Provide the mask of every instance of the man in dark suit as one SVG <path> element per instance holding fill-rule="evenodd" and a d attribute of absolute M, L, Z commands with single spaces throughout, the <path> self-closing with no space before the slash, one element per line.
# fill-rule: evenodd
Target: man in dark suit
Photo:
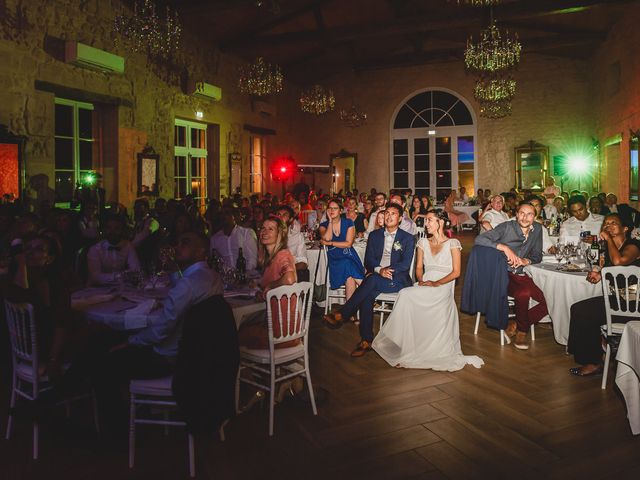
<path fill-rule="evenodd" d="M 385 229 L 374 230 L 369 236 L 365 257 L 366 278 L 338 313 L 326 315 L 324 319 L 328 326 L 332 328 L 337 328 L 341 326 L 343 319 L 350 319 L 359 309 L 360 315 L 360 330 L 361 340 L 350 356 L 360 357 L 371 350 L 371 344 L 373 340 L 373 308 L 376 297 L 381 293 L 393 293 L 411 285 L 410 269 L 415 247 L 415 240 L 413 236 L 405 231 L 398 229 L 404 213 L 400 205 L 392 203 L 387 206 L 385 213 Z"/>

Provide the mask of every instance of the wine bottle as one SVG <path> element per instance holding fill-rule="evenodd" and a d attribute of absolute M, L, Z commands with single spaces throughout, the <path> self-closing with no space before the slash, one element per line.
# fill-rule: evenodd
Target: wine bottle
<path fill-rule="evenodd" d="M 239 283 L 245 283 L 246 279 L 246 260 L 243 255 L 242 248 L 239 248 L 237 261 L 236 262 L 236 268 L 238 275 L 238 279 Z"/>

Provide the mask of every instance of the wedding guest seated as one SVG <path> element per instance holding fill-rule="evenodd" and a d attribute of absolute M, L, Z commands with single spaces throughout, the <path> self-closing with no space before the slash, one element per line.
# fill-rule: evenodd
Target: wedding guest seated
<path fill-rule="evenodd" d="M 318 229 L 319 225 L 327 220 L 327 216 L 326 212 L 327 208 L 327 201 L 323 198 L 317 198 L 315 206 L 315 210 L 308 214 L 307 222 L 307 228 L 314 231 Z"/>
<path fill-rule="evenodd" d="M 586 240 L 580 238 L 581 232 L 589 231 L 591 236 L 599 234 L 603 219 L 602 215 L 593 214 L 589 212 L 586 206 L 586 201 L 582 195 L 575 195 L 569 198 L 567 209 L 571 217 L 563 222 L 560 229 L 560 241 L 563 243 L 572 242 L 577 244 L 582 240 Z"/>
<path fill-rule="evenodd" d="M 543 192 L 545 199 L 545 204 L 548 205 L 552 204 L 555 198 L 561 194 L 561 190 L 559 186 L 555 185 L 555 178 L 552 176 L 548 176 L 545 181 L 545 188 Z"/>
<path fill-rule="evenodd" d="M 502 195 L 496 195 L 492 197 L 490 202 L 484 211 L 480 220 L 481 227 L 483 231 L 488 231 L 493 229 L 500 224 L 509 220 L 509 216 L 503 210 L 505 202 Z"/>
<path fill-rule="evenodd" d="M 454 202 L 456 198 L 456 194 L 455 190 L 450 190 L 448 194 L 446 195 L 444 203 L 444 211 L 447 212 L 449 218 L 453 227 L 458 227 L 466 221 L 470 220 L 469 215 L 464 212 L 459 211 L 455 210 L 454 206 Z"/>
<path fill-rule="evenodd" d="M 336 198 L 329 201 L 327 210 L 328 220 L 320 225 L 321 244 L 326 248 L 329 265 L 330 285 L 331 289 L 337 289 L 345 285 L 346 299 L 348 300 L 364 277 L 364 268 L 357 253 L 352 246 L 356 235 L 354 223 L 350 218 L 341 216 L 342 206 Z"/>
<path fill-rule="evenodd" d="M 424 196 L 423 199 L 426 198 L 426 202 L 427 206 L 424 206 L 421 198 L 416 195 L 413 197 L 411 206 L 409 210 L 409 215 L 417 227 L 423 228 L 427 212 L 429 211 L 429 202 L 428 197 Z"/>
<path fill-rule="evenodd" d="M 504 210 L 507 215 L 511 218 L 515 217 L 515 215 L 517 208 L 518 202 L 516 194 L 510 191 L 510 192 L 501 193 L 505 201 Z"/>
<path fill-rule="evenodd" d="M 77 222 L 74 214 L 71 210 L 53 209 L 50 213 L 53 218 L 53 222 L 50 229 L 56 232 L 62 249 L 60 260 L 63 267 L 68 270 L 72 269 L 74 264 L 77 252 L 80 246 L 80 238 L 77 227 Z"/>
<path fill-rule="evenodd" d="M 597 196 L 592 196 L 588 202 L 588 206 L 590 213 L 595 214 L 601 215 L 605 216 L 610 213 L 609 208 L 602 203 L 601 199 Z"/>
<path fill-rule="evenodd" d="M 601 340 L 600 326 L 606 323 L 605 303 L 603 296 L 598 296 L 575 303 L 571 307 L 570 325 L 567 352 L 574 355 L 575 362 L 582 366 L 569 369 L 571 374 L 579 376 L 585 376 L 603 373 L 603 351 Z M 599 235 L 602 240 L 606 241 L 605 258 L 604 266 L 640 266 L 640 241 L 629 238 L 630 227 L 624 224 L 619 214 L 611 213 L 605 217 L 602 226 L 602 230 Z M 586 280 L 595 284 L 600 283 L 602 279 L 599 266 L 594 266 L 591 272 L 587 275 Z M 631 318 L 612 316 L 612 323 L 626 323 Z"/>
<path fill-rule="evenodd" d="M 239 226 L 236 222 L 237 220 L 238 211 L 229 207 L 225 207 L 222 211 L 222 229 L 213 235 L 210 243 L 211 251 L 216 251 L 228 268 L 235 268 L 240 248 L 246 263 L 246 270 L 252 270 L 256 269 L 257 263 L 257 239 L 256 234 L 252 229 Z"/>
<path fill-rule="evenodd" d="M 399 194 L 395 193 L 390 195 L 389 202 L 391 204 L 395 204 L 400 206 L 403 213 L 401 218 L 401 222 L 399 228 L 412 235 L 416 235 L 418 232 L 415 222 L 411 219 L 405 209 L 406 204 L 403 196 Z"/>
<path fill-rule="evenodd" d="M 134 219 L 135 223 L 133 231 L 134 235 L 132 242 L 132 245 L 137 249 L 151 235 L 157 231 L 159 227 L 159 224 L 157 220 L 151 216 L 148 200 L 140 198 L 134 201 Z"/>
<path fill-rule="evenodd" d="M 310 203 L 309 198 L 309 194 L 305 192 L 300 192 L 298 197 L 298 201 L 300 206 L 300 212 L 298 218 L 302 226 L 303 225 L 307 225 L 309 216 L 314 210 L 313 206 Z"/>
<path fill-rule="evenodd" d="M 277 217 L 269 217 L 264 221 L 262 230 L 260 232 L 260 241 L 258 255 L 258 266 L 263 272 L 259 286 L 261 290 L 256 294 L 259 299 L 264 300 L 268 291 L 277 287 L 296 283 L 297 279 L 295 260 L 292 254 L 287 247 L 287 239 L 289 228 L 284 221 Z M 265 349 L 269 347 L 267 318 L 263 311 L 252 320 L 245 321 L 240 328 L 238 334 L 239 344 L 247 348 L 256 349 Z M 277 311 L 289 311 L 286 307 L 278 309 L 276 303 L 272 304 L 273 325 L 273 333 L 276 338 L 282 335 Z M 277 344 L 275 348 L 285 348 L 299 344 L 299 338 L 293 341 Z"/>
<path fill-rule="evenodd" d="M 10 273 L 10 281 L 7 286 L 7 299 L 16 303 L 28 303 L 34 306 L 40 368 L 40 375 L 46 374 L 56 379 L 62 374 L 61 366 L 70 356 L 70 341 L 72 336 L 69 279 L 63 272 L 61 266 L 60 247 L 55 239 L 38 234 L 28 234 L 23 240 L 17 239 L 12 247 L 14 253 Z"/>
<path fill-rule="evenodd" d="M 296 218 L 295 214 L 291 207 L 287 205 L 280 205 L 275 213 L 288 227 L 287 242 L 287 249 L 293 254 L 296 264 L 297 276 L 300 281 L 308 281 L 310 277 L 308 267 L 308 261 L 306 255 L 306 248 L 304 235 L 300 232 L 300 225 Z"/>
<path fill-rule="evenodd" d="M 78 221 L 78 229 L 86 245 L 89 245 L 97 241 L 100 233 L 100 230 L 98 216 L 98 205 L 93 199 L 82 203 L 80 211 L 80 217 Z"/>
<path fill-rule="evenodd" d="M 543 293 L 523 271 L 524 266 L 539 263 L 542 259 L 542 225 L 535 222 L 535 208 L 530 203 L 522 202 L 518 208 L 515 221 L 503 222 L 490 231 L 476 237 L 475 245 L 494 248 L 504 253 L 508 262 L 509 277 L 508 294 L 514 298 L 516 321 L 510 320 L 505 333 L 508 338 L 516 336 L 514 345 L 517 349 L 524 350 L 529 348 L 526 337 L 531 325 L 536 324 L 548 314 L 547 308 Z M 532 297 L 538 304 L 530 310 L 529 302 Z"/>
<path fill-rule="evenodd" d="M 550 220 L 554 218 L 558 219 L 558 210 L 555 204 L 555 200 L 554 200 L 550 203 L 546 203 L 543 207 L 543 216 L 545 219 Z M 559 198 L 563 198 L 561 197 L 556 197 Z"/>
<path fill-rule="evenodd" d="M 361 340 L 357 345 L 351 356 L 360 357 L 370 351 L 373 338 L 373 308 L 376 297 L 381 293 L 393 293 L 411 285 L 410 268 L 415 248 L 415 240 L 413 235 L 399 228 L 404 212 L 400 205 L 392 202 L 387 207 L 385 211 L 385 229 L 374 230 L 369 236 L 365 257 L 365 265 L 368 275 L 350 298 L 342 307 L 339 312 L 323 316 L 324 320 L 330 328 L 337 328 L 341 326 L 344 319 L 351 319 L 359 310 L 360 316 L 360 324 L 359 328 Z"/>
<path fill-rule="evenodd" d="M 386 204 L 386 194 L 382 192 L 376 192 L 373 198 L 374 200 L 374 208 L 371 212 L 369 218 L 367 232 L 369 233 L 375 229 L 376 225 L 376 216 L 379 211 L 383 211 Z"/>
<path fill-rule="evenodd" d="M 367 229 L 368 225 L 368 221 L 363 214 L 358 212 L 357 207 L 357 201 L 355 197 L 352 197 L 346 200 L 346 211 L 343 215 L 348 219 L 351 220 L 354 225 L 356 237 L 363 237 Z"/>
<path fill-rule="evenodd" d="M 375 218 L 375 223 L 374 230 L 383 229 L 384 229 L 385 223 L 385 209 L 378 211 Z"/>
<path fill-rule="evenodd" d="M 457 195 L 456 200 L 464 203 L 468 203 L 469 199 L 469 198 L 466 192 L 466 188 L 461 186 L 459 190 L 459 194 Z"/>
<path fill-rule="evenodd" d="M 124 238 L 125 226 L 125 221 L 122 216 L 117 215 L 107 217 L 104 226 L 104 235 L 105 239 L 92 246 L 89 250 L 87 255 L 88 271 L 88 281 L 89 285 L 96 285 L 112 283 L 115 279 L 115 274 L 127 270 L 136 270 L 140 269 L 140 264 L 135 250 L 130 242 Z"/>
<path fill-rule="evenodd" d="M 536 213 L 536 222 L 544 226 L 545 219 L 544 214 L 543 200 L 539 196 L 533 195 L 528 197 L 527 201 L 533 205 L 535 209 Z M 542 250 L 543 254 L 548 252 L 549 253 L 555 251 L 555 247 L 552 241 L 547 228 L 542 228 Z"/>
<path fill-rule="evenodd" d="M 640 226 L 640 212 L 636 209 L 632 207 L 628 204 L 617 204 L 617 197 L 614 193 L 609 193 L 606 198 L 606 205 L 611 213 L 619 213 L 623 221 L 626 225 L 633 226 L 635 227 Z"/>

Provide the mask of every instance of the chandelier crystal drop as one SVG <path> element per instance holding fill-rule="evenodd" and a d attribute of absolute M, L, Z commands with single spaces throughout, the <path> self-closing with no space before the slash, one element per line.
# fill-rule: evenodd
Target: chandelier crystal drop
<path fill-rule="evenodd" d="M 475 44 L 472 37 L 468 38 L 467 47 L 464 53 L 464 59 L 466 68 L 470 71 L 482 74 L 489 74 L 511 70 L 519 64 L 522 47 L 516 35 L 510 39 L 508 31 L 503 34 L 493 21 L 488 28 L 480 32 L 480 41 Z"/>
<path fill-rule="evenodd" d="M 135 0 L 133 8 L 133 16 L 126 14 L 119 15 L 114 19 L 113 31 L 116 35 L 115 42 L 117 46 L 122 39 L 124 44 L 133 52 L 145 52 L 151 55 L 167 58 L 179 50 L 182 30 L 177 11 L 172 11 L 167 5 L 165 16 L 163 20 L 158 16 L 155 3 L 151 0 Z"/>
<path fill-rule="evenodd" d="M 310 113 L 317 115 L 321 115 L 329 111 L 335 110 L 335 98 L 332 91 L 326 89 L 320 85 L 315 85 L 301 92 L 300 101 L 301 109 L 303 112 Z"/>
<path fill-rule="evenodd" d="M 367 119 L 367 114 L 359 110 L 355 104 L 352 104 L 349 109 L 340 109 L 339 114 L 341 121 L 347 126 L 352 128 L 356 128 L 361 126 L 365 124 Z"/>
<path fill-rule="evenodd" d="M 474 89 L 474 96 L 478 102 L 511 101 L 515 95 L 516 89 L 516 81 L 509 77 L 497 77 L 493 78 L 481 78 L 477 80 Z"/>
<path fill-rule="evenodd" d="M 241 67 L 238 82 L 238 87 L 242 93 L 258 96 L 264 96 L 281 92 L 283 88 L 283 75 L 278 65 L 266 63 L 262 57 L 258 57 L 255 62 L 245 67 Z"/>

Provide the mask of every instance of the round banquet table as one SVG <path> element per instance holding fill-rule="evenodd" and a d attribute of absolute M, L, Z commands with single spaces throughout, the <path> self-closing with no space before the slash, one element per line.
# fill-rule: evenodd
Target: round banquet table
<path fill-rule="evenodd" d="M 593 284 L 586 281 L 586 272 L 568 272 L 556 270 L 558 264 L 542 263 L 525 267 L 525 271 L 542 291 L 544 295 L 552 322 L 555 339 L 559 344 L 567 345 L 569 332 L 570 318 L 570 308 L 575 303 L 590 298 L 602 295 L 602 284 Z"/>
<path fill-rule="evenodd" d="M 640 435 L 640 321 L 631 321 L 626 324 L 621 338 L 617 356 L 618 363 L 615 381 L 623 394 L 627 406 L 628 418 L 632 433 L 635 435 Z"/>
<path fill-rule="evenodd" d="M 146 327 L 159 317 L 161 308 L 154 308 L 154 301 L 161 302 L 168 295 L 169 287 L 141 291 L 126 287 L 123 292 L 119 293 L 114 292 L 115 288 L 106 286 L 104 287 L 91 287 L 75 292 L 72 296 L 72 309 L 81 313 L 87 320 L 105 325 L 115 330 L 138 330 Z M 237 328 L 253 314 L 260 311 L 266 310 L 265 302 L 258 302 L 248 292 L 238 291 L 225 292 L 225 299 L 232 308 Z"/>

